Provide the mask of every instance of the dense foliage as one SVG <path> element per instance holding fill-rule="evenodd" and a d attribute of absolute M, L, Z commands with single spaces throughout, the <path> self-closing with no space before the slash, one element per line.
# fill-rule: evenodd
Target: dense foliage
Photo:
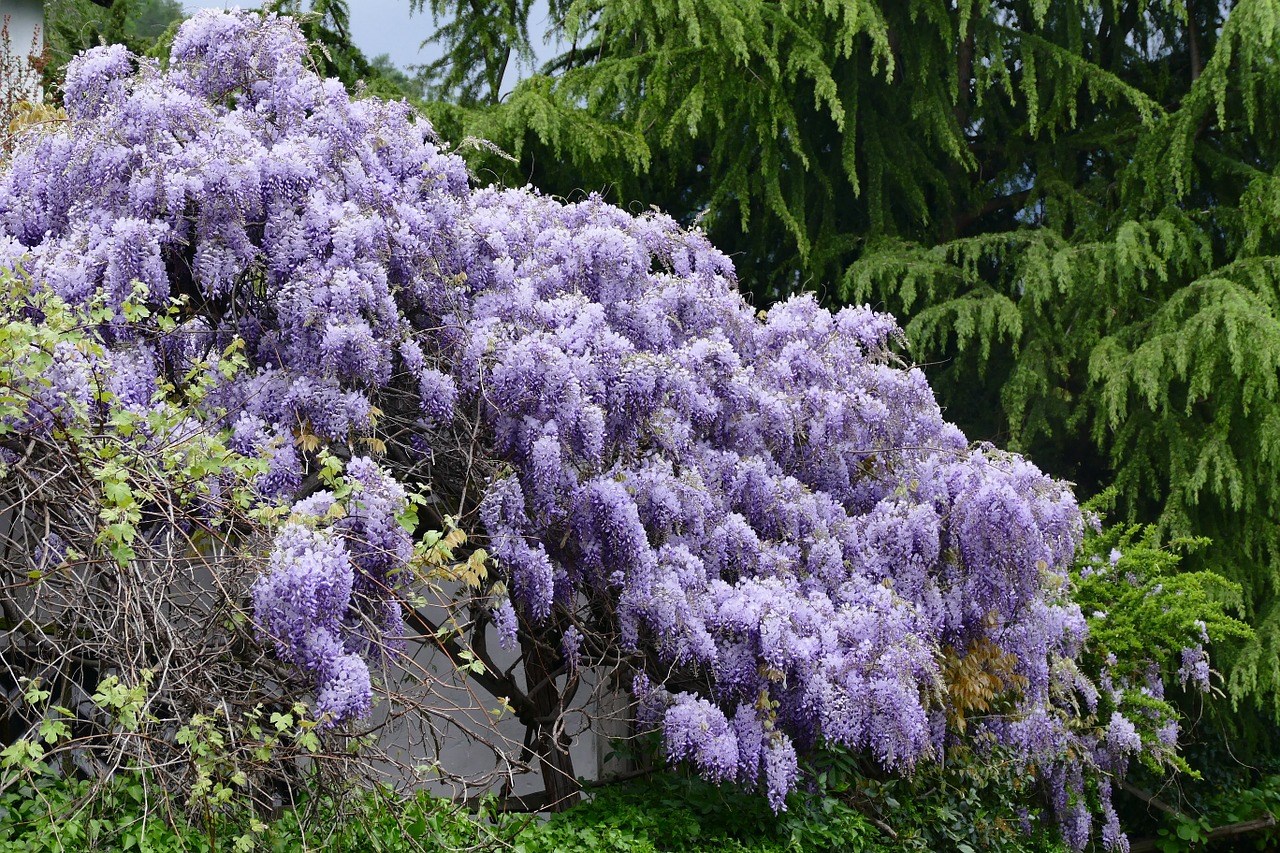
<path fill-rule="evenodd" d="M 0 853 L 64 853 L 71 850 L 146 851 L 152 853 L 220 853 L 331 851 L 346 853 L 425 853 L 444 850 L 508 850 L 528 820 L 493 821 L 486 807 L 473 814 L 447 801 L 427 796 L 401 797 L 383 787 L 339 797 L 310 796 L 265 821 L 250 811 L 209 814 L 194 822 L 166 811 L 167 803 L 156 798 L 142 772 L 122 772 L 95 793 L 90 780 L 67 780 L 49 772 L 0 796 Z M 599 846 L 581 853 L 605 853 Z"/>
<path fill-rule="evenodd" d="M 1273 0 L 1127 0 L 832 3 L 700 0 L 566 0 L 551 3 L 551 30 L 568 49 L 496 106 L 460 96 L 427 107 L 446 135 L 483 135 L 518 157 L 518 164 L 477 151 L 476 171 L 562 193 L 609 187 L 619 204 L 657 204 L 685 223 L 698 222 L 737 265 L 744 286 L 763 305 L 801 289 L 819 288 L 830 303 L 871 301 L 903 316 L 914 356 L 927 364 L 947 411 L 971 434 L 1000 439 L 1090 492 L 1115 484 L 1123 517 L 1156 524 L 1161 537 L 1208 536 L 1214 543 L 1191 558 L 1242 583 L 1256 639 L 1222 651 L 1232 703 L 1247 702 L 1262 714 L 1238 716 L 1232 734 L 1264 742 L 1280 709 L 1280 527 L 1280 401 L 1274 172 L 1280 153 L 1268 116 L 1280 92 L 1274 55 L 1280 12 Z M 453 58 L 461 68 L 483 68 L 506 54 L 477 43 Z M 464 23 L 480 16 L 468 3 L 435 3 Z M 524 39 L 518 24 L 503 31 Z"/>
<path fill-rule="evenodd" d="M 334 799 L 309 799 L 246 833 L 250 816 L 222 817 L 201 827 L 180 820 L 171 825 L 153 812 L 140 778 L 130 773 L 117 780 L 105 796 L 78 809 L 69 806 L 88 786 L 45 777 L 32 788 L 0 796 L 0 808 L 11 808 L 9 820 L 0 825 L 0 852 L 51 853 L 84 845 L 100 849 L 140 849 L 163 853 L 250 849 L 286 853 L 311 849 L 347 853 L 414 853 L 444 850 L 510 850 L 519 853 L 645 853 L 697 851 L 708 853 L 818 853 L 834 849 L 856 853 L 951 850 L 1007 853 L 1062 853 L 1047 831 L 1025 837 L 1013 809 L 994 805 L 987 833 L 959 821 L 960 793 L 908 792 L 889 786 L 870 792 L 861 812 L 836 799 L 809 796 L 793 798 L 791 811 L 778 817 L 760 798 L 678 774 L 664 773 L 645 780 L 598 789 L 587 802 L 544 821 L 524 815 L 498 815 L 487 801 L 471 813 L 445 801 L 422 795 L 403 797 L 385 789 Z M 876 825 L 875 807 L 893 811 L 897 830 Z M 893 797 L 915 794 L 901 803 Z"/>
<path fill-rule="evenodd" d="M 1206 617 L 1167 605 L 1119 551 L 1090 571 L 1169 616 L 1167 649 L 1126 648 L 1124 628 L 1098 634 L 1114 647 L 1088 666 L 1088 618 L 1070 598 L 1070 574 L 1089 522 L 1066 487 L 1020 457 L 967 441 L 942 415 L 923 374 L 894 355 L 902 336 L 892 318 L 863 307 L 831 313 L 803 295 L 757 315 L 737 292 L 734 265 L 703 236 L 660 214 L 633 216 L 594 197 L 570 205 L 527 190 L 472 190 L 464 166 L 405 105 L 351 97 L 340 81 L 315 74 L 300 27 L 271 15 L 200 13 L 177 32 L 167 68 L 114 45 L 87 51 L 66 72 L 63 125 L 28 136 L 0 179 L 0 262 L 31 284 L 12 299 L 15 358 L 27 387 L 4 414 L 5 462 L 23 483 L 87 423 L 127 421 L 145 452 L 164 430 L 140 419 L 197 396 L 209 405 L 191 416 L 250 467 L 247 503 L 271 529 L 266 567 L 250 587 L 223 591 L 306 688 L 279 700 L 310 698 L 320 732 L 357 725 L 396 676 L 385 666 L 405 638 L 434 645 L 524 722 L 554 803 L 574 791 L 565 718 L 582 683 L 633 694 L 637 727 L 659 732 L 666 760 L 758 789 L 781 811 L 810 757 L 848 751 L 881 773 L 902 773 L 961 750 L 1040 783 L 1069 847 L 1086 846 L 1097 810 L 1106 847 L 1124 846 L 1110 792 L 1135 756 L 1156 767 L 1176 762 L 1172 708 L 1162 700 L 1167 655 L 1181 654 L 1188 680 L 1208 687 L 1203 642 L 1246 633 L 1220 615 L 1224 599 L 1207 576 L 1179 587 Z M 133 466 L 114 465 L 103 492 L 116 509 L 104 534 L 80 530 L 122 566 L 155 562 L 137 547 L 171 540 L 175 523 L 138 484 Z M 419 603 L 425 556 L 418 514 L 488 549 L 470 552 L 445 621 Z M 85 344 L 45 341 L 49 310 L 89 313 Z M 68 558 L 21 542 L 5 571 L 30 580 L 31 560 L 62 570 Z M 518 669 L 493 662 L 488 637 L 518 653 Z M 238 369 L 209 369 L 210 353 L 243 353 Z M 5 632 L 30 633 L 38 609 Z M 212 471 L 198 483 L 216 498 L 220 480 Z M 96 588 L 93 563 L 75 581 Z M 76 526 L 52 507 L 54 527 Z M 20 637 L 38 662 L 44 646 Z"/>

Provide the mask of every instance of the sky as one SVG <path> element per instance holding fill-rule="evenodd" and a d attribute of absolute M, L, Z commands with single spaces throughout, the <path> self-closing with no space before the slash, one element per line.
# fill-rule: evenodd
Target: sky
<path fill-rule="evenodd" d="M 350 0 L 349 4 L 353 41 L 369 59 L 385 53 L 389 55 L 393 63 L 403 68 L 430 62 L 441 54 L 433 45 L 420 50 L 421 43 L 433 33 L 433 19 L 429 13 L 410 14 L 410 0 Z M 549 59 L 555 52 L 553 47 L 544 46 L 538 33 L 545 31 L 548 12 L 545 0 L 536 0 L 530 18 L 530 29 L 539 62 Z M 184 0 L 183 4 L 189 13 L 202 8 L 256 7 L 258 3 L 230 0 Z M 507 92 L 518 78 L 516 69 L 509 69 L 503 86 Z"/>

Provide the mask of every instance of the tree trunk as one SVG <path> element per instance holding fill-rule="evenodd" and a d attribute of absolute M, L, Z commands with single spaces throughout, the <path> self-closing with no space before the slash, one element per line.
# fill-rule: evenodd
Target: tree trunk
<path fill-rule="evenodd" d="M 563 712 L 561 693 L 556 683 L 557 655 L 545 646 L 528 639 L 522 641 L 527 694 L 534 711 L 534 719 L 524 721 L 529 728 L 528 740 L 539 759 L 550 811 L 560 811 L 577 802 L 579 787 L 569 750 L 569 739 L 562 733 L 556 737 L 556 724 Z"/>

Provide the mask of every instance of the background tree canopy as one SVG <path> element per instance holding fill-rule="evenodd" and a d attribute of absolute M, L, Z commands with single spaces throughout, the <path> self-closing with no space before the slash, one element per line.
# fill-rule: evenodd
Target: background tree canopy
<path fill-rule="evenodd" d="M 69 59 L 79 52 L 101 42 L 125 44 L 143 54 L 162 39 L 184 16 L 183 5 L 177 0 L 119 0 L 103 3 L 90 0 L 50 0 L 45 3 L 46 43 L 53 63 L 47 70 L 54 79 Z"/>
<path fill-rule="evenodd" d="M 515 163 L 482 151 L 471 156 L 479 174 L 560 193 L 607 189 L 619 204 L 656 205 L 702 227 L 735 259 L 743 282 L 762 306 L 796 290 L 817 290 L 830 304 L 869 301 L 904 318 L 916 358 L 926 364 L 949 414 L 972 434 L 1013 445 L 1090 494 L 1114 483 L 1122 517 L 1154 522 L 1163 536 L 1207 535 L 1214 543 L 1191 558 L 1241 581 L 1259 639 L 1246 647 L 1220 651 L 1230 694 L 1270 718 L 1280 714 L 1280 478 L 1280 334 L 1277 279 L 1278 137 L 1266 117 L 1278 107 L 1280 3 L 1116 0 L 1077 2 L 885 2 L 552 0 L 552 18 L 568 49 L 497 105 L 467 89 L 426 108 L 447 137 L 481 136 L 516 156 Z M 507 27 L 510 44 L 454 49 L 455 68 L 483 68 L 529 46 L 527 25 Z M 463 28 L 475 13 L 470 3 L 435 3 Z"/>

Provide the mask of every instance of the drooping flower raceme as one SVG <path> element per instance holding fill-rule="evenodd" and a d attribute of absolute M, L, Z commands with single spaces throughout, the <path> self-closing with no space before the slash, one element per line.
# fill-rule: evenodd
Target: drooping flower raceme
<path fill-rule="evenodd" d="M 266 15 L 201 12 L 179 30 L 168 71 L 115 47 L 90 50 L 68 68 L 66 127 L 28 139 L 0 179 L 0 263 L 17 264 L 72 304 L 100 298 L 113 308 L 140 291 L 157 306 L 179 299 L 185 320 L 175 331 L 104 322 L 101 340 L 133 369 L 181 381 L 202 354 L 242 340 L 250 372 L 215 386 L 235 448 L 268 462 L 256 486 L 265 500 L 297 501 L 253 595 L 257 619 L 283 659 L 314 673 L 318 704 L 336 722 L 364 714 L 372 698 L 366 655 L 402 629 L 399 592 L 413 540 L 396 521 L 406 491 L 389 473 L 430 469 L 442 494 L 481 495 L 477 515 L 506 594 L 484 610 L 509 648 L 520 631 L 546 632 L 571 671 L 620 656 L 642 676 L 637 691 L 673 760 L 690 762 L 709 778 L 758 785 L 778 809 L 799 780 L 799 756 L 824 741 L 867 752 L 888 768 L 905 770 L 945 748 L 945 691 L 939 657 L 986 647 L 1015 662 L 1014 713 L 979 723 L 1020 748 L 1030 769 L 1064 755 L 1073 705 L 1060 699 L 1064 667 L 1084 641 L 1084 620 L 1062 591 L 1084 524 L 1071 492 L 1020 457 L 969 444 L 943 417 L 923 374 L 894 358 L 901 334 L 892 318 L 861 307 L 832 313 L 802 295 L 758 315 L 739 295 L 731 262 L 703 237 L 658 214 L 634 216 L 593 197 L 572 205 L 525 190 L 470 190 L 465 168 L 404 105 L 357 98 L 307 69 L 305 43 L 293 22 Z M 379 463 L 356 456 L 346 472 L 358 488 L 335 519 L 330 493 L 303 494 L 315 446 L 392 446 Z M 76 356 L 68 354 L 48 407 L 79 391 Z M 465 434 L 471 467 L 450 465 L 442 437 Z M 1129 750 L 1132 739 L 1118 722 L 1097 742 Z"/>
<path fill-rule="evenodd" d="M 367 658 L 388 642 L 394 643 L 404 629 L 396 592 L 402 581 L 395 576 L 412 557 L 412 541 L 396 517 L 405 507 L 405 491 L 368 457 L 356 457 L 347 468 L 347 483 L 354 489 L 336 520 L 330 511 L 337 501 L 330 491 L 319 491 L 292 506 L 295 519 L 285 524 L 276 537 L 267 570 L 252 589 L 255 616 L 265 635 L 272 639 L 279 657 L 313 674 L 317 685 L 316 707 L 330 725 L 367 714 L 373 698 Z"/>
<path fill-rule="evenodd" d="M 342 718 L 367 712 L 369 701 L 369 673 L 362 659 L 343 648 L 343 624 L 351 604 L 355 573 L 349 553 L 340 541 L 295 523 L 284 526 L 275 544 L 267 574 L 255 585 L 253 592 L 256 616 L 263 629 L 275 639 L 277 653 L 285 660 L 316 674 L 319 689 L 318 710 Z"/>

